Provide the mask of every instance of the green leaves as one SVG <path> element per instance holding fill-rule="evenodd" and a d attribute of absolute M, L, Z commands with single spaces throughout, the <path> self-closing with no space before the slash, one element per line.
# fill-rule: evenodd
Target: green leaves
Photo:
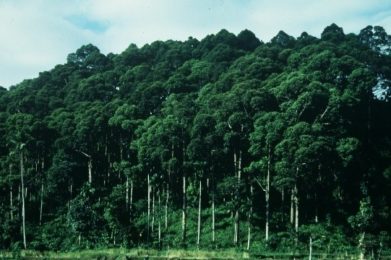
<path fill-rule="evenodd" d="M 245 30 L 236 35 L 224 30 L 200 40 L 190 38 L 185 41 L 157 41 L 139 48 L 132 43 L 122 54 L 103 55 L 93 44 L 85 45 L 68 56 L 67 62 L 7 90 L 0 87 L 0 247 L 17 247 L 20 239 L 19 222 L 21 215 L 18 153 L 22 146 L 24 153 L 27 233 L 32 246 L 41 249 L 66 250 L 102 246 L 141 246 L 176 247 L 181 239 L 181 215 L 186 212 L 187 234 L 185 244 L 194 245 L 198 226 L 196 208 L 200 204 L 200 228 L 201 246 L 225 248 L 232 245 L 233 222 L 239 227 L 238 246 L 244 245 L 248 236 L 260 248 L 305 248 L 311 235 L 316 250 L 338 245 L 355 246 L 347 236 L 365 232 L 365 240 L 378 241 L 374 238 L 390 228 L 391 146 L 390 84 L 391 80 L 390 37 L 383 28 L 368 26 L 357 35 L 344 33 L 342 28 L 333 24 L 324 29 L 320 39 L 303 32 L 297 39 L 281 31 L 270 42 L 263 44 L 251 31 Z M 260 226 L 270 231 L 270 240 L 265 244 Z M 91 187 L 87 182 L 87 172 L 94 176 Z M 216 239 L 211 243 L 211 232 Z"/>
<path fill-rule="evenodd" d="M 358 139 L 351 137 L 347 137 L 349 138 L 344 138 L 339 140 L 337 144 L 336 151 L 337 149 L 338 154 L 342 160 L 343 164 L 346 166 L 354 160 L 357 155 L 360 143 Z"/>

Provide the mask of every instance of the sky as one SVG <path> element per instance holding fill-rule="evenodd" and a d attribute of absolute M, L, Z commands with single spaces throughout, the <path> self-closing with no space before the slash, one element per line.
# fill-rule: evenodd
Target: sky
<path fill-rule="evenodd" d="M 224 28 L 233 33 L 237 34 L 244 29 L 252 30 L 260 40 L 267 42 L 281 30 L 297 38 L 303 31 L 318 37 L 326 26 L 335 23 L 343 28 L 346 33 L 357 33 L 368 25 L 379 25 L 384 27 L 388 34 L 391 34 L 391 0 L 0 0 L 0 86 L 7 87 L 18 83 L 25 79 L 37 77 L 39 72 L 49 70 L 58 64 L 64 64 L 68 54 L 74 52 L 83 45 L 90 43 L 94 44 L 104 53 L 122 53 L 132 42 L 141 47 L 156 40 L 185 40 L 190 36 L 201 39 L 210 34 L 214 34 Z"/>

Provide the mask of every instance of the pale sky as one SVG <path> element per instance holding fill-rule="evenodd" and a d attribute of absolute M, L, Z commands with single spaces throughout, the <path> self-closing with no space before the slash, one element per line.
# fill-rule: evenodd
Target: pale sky
<path fill-rule="evenodd" d="M 37 77 L 39 72 L 52 69 L 56 64 L 65 64 L 67 55 L 85 44 L 91 43 L 95 45 L 104 53 L 122 53 L 130 43 L 135 43 L 139 46 L 158 40 L 185 40 L 190 36 L 201 39 L 210 34 L 215 34 L 223 28 L 236 34 L 245 29 L 253 31 L 260 40 L 267 42 L 281 30 L 297 38 L 303 31 L 318 37 L 324 28 L 333 22 L 342 27 L 346 33 L 357 33 L 368 25 L 381 25 L 391 34 L 391 0 L 0 0 L 0 86 L 8 87 L 18 83 L 25 79 Z"/>

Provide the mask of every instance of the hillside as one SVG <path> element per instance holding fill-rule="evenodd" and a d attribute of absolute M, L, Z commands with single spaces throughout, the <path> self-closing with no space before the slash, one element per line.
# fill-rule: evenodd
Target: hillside
<path fill-rule="evenodd" d="M 358 34 L 345 34 L 341 28 L 333 24 L 324 29 L 319 39 L 304 32 L 297 39 L 281 31 L 270 42 L 264 43 L 247 29 L 236 35 L 224 30 L 200 40 L 190 38 L 186 41 L 157 41 L 141 47 L 131 44 L 123 53 L 103 55 L 96 46 L 89 44 L 68 55 L 67 62 L 7 89 L 0 88 L 0 248 L 7 250 L 22 248 L 41 250 L 64 250 L 110 247 L 192 248 L 213 249 L 236 247 L 253 251 L 279 251 L 306 250 L 310 240 L 317 251 L 360 250 L 365 254 L 376 253 L 391 247 L 391 37 L 379 26 L 368 26 Z"/>

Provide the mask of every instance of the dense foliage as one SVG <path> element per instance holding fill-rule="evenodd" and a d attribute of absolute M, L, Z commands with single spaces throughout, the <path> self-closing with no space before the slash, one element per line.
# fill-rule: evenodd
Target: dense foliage
<path fill-rule="evenodd" d="M 236 247 L 253 250 L 282 250 L 307 247 L 311 237 L 314 249 L 334 251 L 343 248 L 359 248 L 365 253 L 391 248 L 391 37 L 380 27 L 368 26 L 358 34 L 344 34 L 343 29 L 332 23 L 323 32 L 320 39 L 304 33 L 297 39 L 281 31 L 269 43 L 262 43 L 247 29 L 236 35 L 223 30 L 200 41 L 191 37 L 186 41 L 158 41 L 140 48 L 132 44 L 123 53 L 103 55 L 93 44 L 84 46 L 68 56 L 67 62 L 8 89 L 0 88 L 0 245 L 2 249 L 23 248 L 49 250 L 125 246 L 146 246 L 158 248 L 186 247 L 219 248 Z"/>

